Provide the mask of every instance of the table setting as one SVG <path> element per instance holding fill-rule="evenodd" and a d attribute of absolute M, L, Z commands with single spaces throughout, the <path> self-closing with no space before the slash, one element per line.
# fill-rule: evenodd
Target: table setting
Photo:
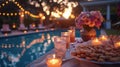
<path fill-rule="evenodd" d="M 41 63 L 46 64 L 41 66 L 50 67 L 120 67 L 120 36 L 118 35 L 106 35 L 102 34 L 98 36 L 97 37 L 97 33 L 95 29 L 100 29 L 100 27 L 102 23 L 104 20 L 103 16 L 101 15 L 100 11 L 93 11 L 89 12 L 81 12 L 81 14 L 77 17 L 75 21 L 76 25 L 80 30 L 80 36 L 82 37 L 75 37 L 75 27 L 71 27 L 65 32 L 61 32 L 61 36 L 54 36 L 54 38 L 52 38 L 54 45 L 54 52 L 51 52 L 53 53 L 47 55 L 44 59 L 44 62 Z M 36 67 L 38 66 L 33 66 Z"/>

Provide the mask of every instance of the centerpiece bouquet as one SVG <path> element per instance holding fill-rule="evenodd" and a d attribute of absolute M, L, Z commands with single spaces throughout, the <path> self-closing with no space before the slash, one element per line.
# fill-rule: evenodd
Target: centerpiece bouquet
<path fill-rule="evenodd" d="M 103 20 L 104 22 L 104 19 L 101 13 L 99 12 L 101 11 L 92 11 L 88 12 L 81 12 L 80 14 L 75 20 L 76 27 L 80 29 L 84 29 L 84 35 L 81 37 L 85 39 L 82 40 L 87 39 L 84 41 L 87 41 L 92 38 L 96 37 L 96 32 L 94 28 L 96 28 L 100 29 L 100 25 L 101 27 Z M 82 36 L 83 31 L 81 34 Z"/>

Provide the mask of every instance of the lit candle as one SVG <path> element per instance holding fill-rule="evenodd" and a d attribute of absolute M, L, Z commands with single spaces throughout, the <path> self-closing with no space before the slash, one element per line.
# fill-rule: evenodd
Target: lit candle
<path fill-rule="evenodd" d="M 33 27 L 35 27 L 35 24 L 32 24 Z"/>
<path fill-rule="evenodd" d="M 108 41 L 108 40 L 107 36 L 103 35 L 100 37 L 101 42 L 102 41 Z"/>
<path fill-rule="evenodd" d="M 25 35 L 27 32 L 28 31 L 24 31 Z"/>
<path fill-rule="evenodd" d="M 17 25 L 13 24 L 13 28 L 16 28 L 16 26 Z"/>
<path fill-rule="evenodd" d="M 6 33 L 3 35 L 8 36 L 8 34 Z"/>
<path fill-rule="evenodd" d="M 110 44 L 110 40 L 107 36 L 103 35 L 99 37 L 99 40 L 103 43 L 101 44 L 108 45 Z"/>
<path fill-rule="evenodd" d="M 46 63 L 48 67 L 61 67 L 62 60 L 61 59 L 56 57 L 55 54 L 51 54 L 53 55 L 48 55 L 47 58 Z"/>
<path fill-rule="evenodd" d="M 92 40 L 92 45 L 96 45 L 94 46 L 98 45 L 101 45 L 102 44 L 100 40 L 97 38 L 96 38 Z"/>
<path fill-rule="evenodd" d="M 71 29 L 73 30 L 68 30 L 68 31 L 70 34 L 70 42 L 75 42 L 75 30 Z"/>
<path fill-rule="evenodd" d="M 69 46 L 70 42 L 70 36 L 69 32 L 63 32 L 62 31 L 61 36 L 66 38 L 66 48 L 68 49 L 70 45 Z"/>
<path fill-rule="evenodd" d="M 38 28 L 36 31 L 37 32 L 39 32 Z"/>
<path fill-rule="evenodd" d="M 115 48 L 119 48 L 120 46 L 120 42 L 117 42 L 114 44 Z"/>

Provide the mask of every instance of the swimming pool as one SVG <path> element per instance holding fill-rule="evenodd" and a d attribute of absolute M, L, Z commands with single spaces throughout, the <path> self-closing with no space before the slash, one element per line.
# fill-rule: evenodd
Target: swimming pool
<path fill-rule="evenodd" d="M 0 38 L 0 65 L 1 65 L 0 67 L 4 67 L 7 66 L 5 67 L 11 66 L 20 67 L 24 67 L 28 64 L 34 60 L 36 60 L 36 59 L 41 57 L 43 55 L 49 51 L 54 48 L 54 43 L 53 45 L 52 38 L 55 36 L 60 36 L 61 32 L 66 31 L 68 30 L 63 30 L 59 29 L 57 30 L 49 31 L 41 32 L 30 34 L 21 35 L 15 36 L 4 37 Z M 79 33 L 79 30 L 76 30 L 76 37 L 77 37 L 81 36 L 77 33 Z"/>

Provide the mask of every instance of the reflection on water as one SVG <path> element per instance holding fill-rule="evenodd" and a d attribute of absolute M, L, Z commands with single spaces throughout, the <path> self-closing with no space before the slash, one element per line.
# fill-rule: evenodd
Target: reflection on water
<path fill-rule="evenodd" d="M 54 41 L 54 37 L 59 36 L 60 36 L 60 33 L 64 31 L 67 31 L 65 30 L 53 30 L 55 31 L 50 31 L 39 33 L 32 34 L 20 36 L 16 36 L 10 37 L 0 38 L 0 67 L 24 67 L 31 62 L 36 59 L 39 58 L 47 52 L 54 48 L 53 41 Z"/>
<path fill-rule="evenodd" d="M 3 41 L 2 44 L 0 46 L 1 51 L 0 54 L 0 67 L 2 66 L 3 67 L 7 67 L 9 66 L 14 67 L 18 66 L 17 67 L 22 63 L 24 62 L 24 63 L 23 67 L 27 64 L 31 62 L 29 61 L 32 61 L 38 58 L 47 52 L 47 50 L 50 50 L 49 46 L 52 42 L 51 43 L 51 38 L 50 34 L 44 35 L 46 34 L 38 34 L 38 36 L 34 36 L 33 38 L 31 37 L 28 38 L 22 37 L 14 39 L 5 39 L 4 43 Z M 29 41 L 30 40 L 29 44 L 27 41 Z M 20 42 L 20 44 L 17 43 Z M 36 39 L 33 39 L 34 38 Z"/>

